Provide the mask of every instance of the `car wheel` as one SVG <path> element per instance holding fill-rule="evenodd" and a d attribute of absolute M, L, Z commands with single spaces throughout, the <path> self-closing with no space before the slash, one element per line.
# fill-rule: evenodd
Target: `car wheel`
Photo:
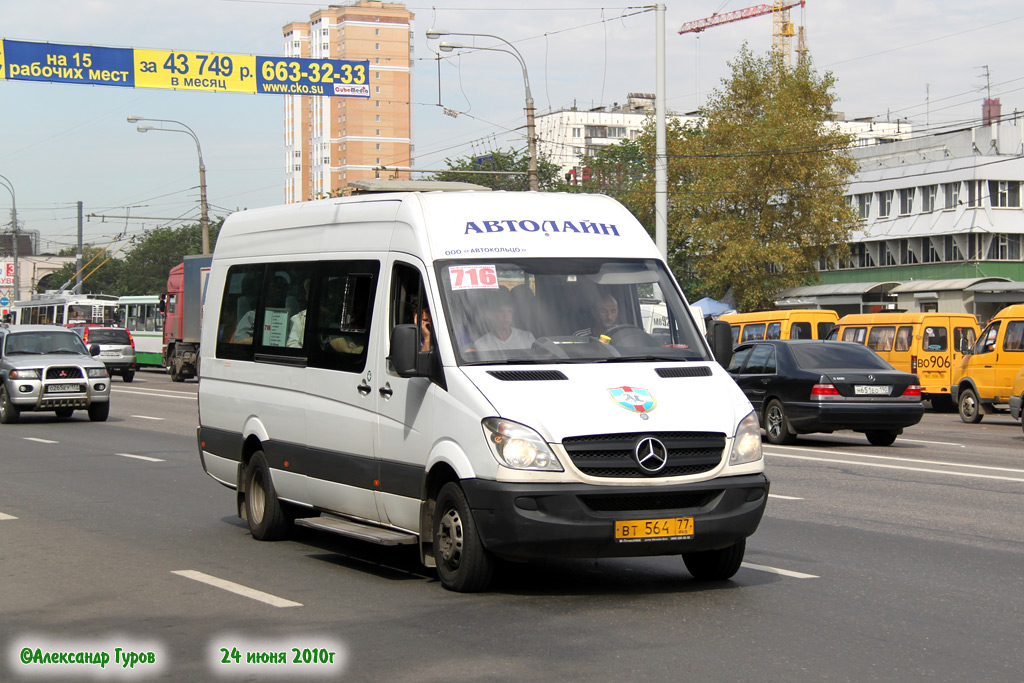
<path fill-rule="evenodd" d="M 960 391 L 958 402 L 958 406 L 959 414 L 963 422 L 972 424 L 979 423 L 983 418 L 984 414 L 981 408 L 977 393 L 972 389 L 966 388 Z"/>
<path fill-rule="evenodd" d="M 726 580 L 734 576 L 740 567 L 745 553 L 745 539 L 741 539 L 732 545 L 718 550 L 683 553 L 682 556 L 687 569 L 695 579 L 703 581 L 721 581 Z"/>
<path fill-rule="evenodd" d="M 263 451 L 255 451 L 245 471 L 245 509 L 248 526 L 253 537 L 262 541 L 273 541 L 285 538 L 289 530 L 289 522 L 275 491 L 269 467 Z"/>
<path fill-rule="evenodd" d="M 875 446 L 889 446 L 895 441 L 898 435 L 896 431 L 876 430 L 866 432 L 866 436 L 869 442 L 870 443 Z"/>
<path fill-rule="evenodd" d="M 66 419 L 71 417 L 75 408 L 65 407 L 55 409 L 56 417 L 60 419 Z"/>
<path fill-rule="evenodd" d="M 433 550 L 438 574 L 444 588 L 458 592 L 477 592 L 486 589 L 493 574 L 493 561 L 480 539 L 469 505 L 461 488 L 457 483 L 449 482 L 442 487 L 437 497 L 433 519 Z"/>
<path fill-rule="evenodd" d="M 122 375 L 124 382 L 129 383 L 133 381 L 135 375 L 135 371 L 129 370 L 130 371 L 125 371 Z"/>
<path fill-rule="evenodd" d="M 767 442 L 778 445 L 790 444 L 795 441 L 795 435 L 790 433 L 788 422 L 782 403 L 774 399 L 768 404 L 765 414 L 765 427 Z"/>
<path fill-rule="evenodd" d="M 182 369 L 180 360 L 172 357 L 170 365 L 170 374 L 173 382 L 184 382 L 185 378 Z"/>
<path fill-rule="evenodd" d="M 92 403 L 88 408 L 88 414 L 91 421 L 98 422 L 103 422 L 107 420 L 109 413 L 110 403 L 107 401 Z"/>
<path fill-rule="evenodd" d="M 7 424 L 17 423 L 20 418 L 20 410 L 11 400 L 7 391 L 6 386 L 0 386 L 0 423 Z"/>

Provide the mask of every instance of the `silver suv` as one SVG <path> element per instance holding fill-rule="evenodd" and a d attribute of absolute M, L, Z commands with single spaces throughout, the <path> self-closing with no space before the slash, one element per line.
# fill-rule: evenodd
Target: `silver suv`
<path fill-rule="evenodd" d="M 125 382 L 132 382 L 137 368 L 137 360 L 133 337 L 126 328 L 88 326 L 72 327 L 73 332 L 82 336 L 83 340 L 90 349 L 93 344 L 99 345 L 100 352 L 97 358 L 103 362 L 111 375 L 120 375 Z"/>
<path fill-rule="evenodd" d="M 0 324 L 0 423 L 9 424 L 19 421 L 21 411 L 54 411 L 58 418 L 66 419 L 77 409 L 87 409 L 91 421 L 105 421 L 109 415 L 110 377 L 105 365 L 93 357 L 100 352 L 97 344 L 87 349 L 81 338 L 69 329 L 48 325 L 12 325 Z"/>

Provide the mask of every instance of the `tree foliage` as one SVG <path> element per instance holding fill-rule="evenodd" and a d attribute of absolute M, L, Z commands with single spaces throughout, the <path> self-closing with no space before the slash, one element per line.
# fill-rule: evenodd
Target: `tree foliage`
<path fill-rule="evenodd" d="M 524 191 L 529 190 L 528 170 L 529 158 L 525 151 L 511 149 L 507 152 L 500 149 L 481 155 L 471 155 L 455 159 L 445 159 L 448 170 L 436 173 L 431 176 L 432 180 L 440 181 L 473 183 L 497 190 Z M 538 178 L 540 191 L 548 191 L 555 189 L 558 185 L 560 168 L 541 155 L 538 160 Z M 485 171 L 518 172 L 513 175 L 496 175 Z M 468 171 L 456 173 L 450 171 Z"/>
<path fill-rule="evenodd" d="M 100 293 L 118 296 L 165 293 L 169 269 L 183 261 L 185 255 L 202 253 L 201 226 L 197 223 L 178 227 L 165 227 L 148 230 L 116 256 L 111 249 L 88 245 L 83 247 L 82 293 Z M 67 282 L 69 291 L 74 285 L 76 268 L 74 263 L 69 263 L 39 283 L 39 291 L 58 288 Z M 210 247 L 214 247 L 223 219 L 210 222 Z M 74 255 L 73 249 L 66 255 Z"/>
<path fill-rule="evenodd" d="M 684 126 L 672 121 L 667 128 L 669 210 L 668 215 L 669 260 L 691 299 L 706 295 L 721 299 L 730 291 L 738 311 L 771 308 L 780 290 L 817 280 L 817 262 L 826 260 L 832 250 L 844 248 L 858 219 L 842 197 L 855 165 L 848 153 L 851 138 L 829 122 L 834 101 L 834 77 L 829 73 L 818 76 L 809 61 L 790 70 L 776 55 L 754 56 L 745 45 L 731 65 L 731 77 L 712 93 L 702 111 L 703 124 Z M 642 135 L 583 162 L 591 166 L 593 178 L 584 189 L 614 194 L 653 232 L 655 129 L 649 119 Z"/>

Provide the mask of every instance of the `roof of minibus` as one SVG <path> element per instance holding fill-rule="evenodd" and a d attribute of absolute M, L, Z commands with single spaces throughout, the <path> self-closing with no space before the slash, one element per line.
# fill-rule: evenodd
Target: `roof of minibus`
<path fill-rule="evenodd" d="M 965 313 L 941 312 L 889 312 L 885 313 L 849 314 L 839 318 L 837 326 L 862 325 L 875 325 L 920 324 L 927 320 L 933 320 L 943 318 L 953 319 L 959 321 L 969 321 L 977 326 L 977 319 L 973 314 Z"/>
<path fill-rule="evenodd" d="M 780 320 L 787 320 L 793 318 L 821 318 L 835 321 L 838 317 L 837 313 L 830 309 L 782 309 L 778 310 L 728 314 L 722 315 L 717 319 L 732 323 L 766 322 Z"/>
<path fill-rule="evenodd" d="M 618 201 L 603 195 L 565 193 L 456 191 L 452 192 L 404 192 L 372 194 L 307 202 L 236 212 L 226 220 L 218 238 L 214 258 L 252 257 L 274 254 L 322 253 L 329 251 L 410 251 L 426 258 L 589 257 L 659 258 L 657 250 L 645 228 Z M 349 233 L 341 241 L 339 232 Z"/>
<path fill-rule="evenodd" d="M 992 319 L 1010 319 L 1019 318 L 1024 319 L 1024 304 L 1015 304 L 1006 307 L 999 311 Z"/>

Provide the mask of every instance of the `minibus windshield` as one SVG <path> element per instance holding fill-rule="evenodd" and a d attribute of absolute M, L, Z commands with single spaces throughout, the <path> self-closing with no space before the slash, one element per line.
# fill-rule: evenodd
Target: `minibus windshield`
<path fill-rule="evenodd" d="M 583 362 L 700 361 L 712 360 L 679 292 L 662 262 L 654 259 L 551 259 L 510 258 L 499 260 L 448 260 L 435 264 L 446 318 L 460 364 L 539 364 Z"/>

